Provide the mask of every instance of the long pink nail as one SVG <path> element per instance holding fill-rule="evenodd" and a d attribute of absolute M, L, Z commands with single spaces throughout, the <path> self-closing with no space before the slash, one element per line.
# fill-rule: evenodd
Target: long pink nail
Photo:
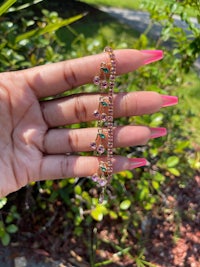
<path fill-rule="evenodd" d="M 145 57 L 144 61 L 144 65 L 145 63 L 146 65 L 159 60 L 163 58 L 163 51 L 161 50 L 141 50 L 141 51 Z"/>
<path fill-rule="evenodd" d="M 151 132 L 151 136 L 150 137 L 151 139 L 156 138 L 163 136 L 165 136 L 167 133 L 167 129 L 162 127 L 156 127 L 154 128 L 152 127 L 150 128 Z"/>
<path fill-rule="evenodd" d="M 165 95 L 161 95 L 163 102 L 162 107 L 166 107 L 176 105 L 178 102 L 178 97 L 174 96 Z"/>
<path fill-rule="evenodd" d="M 128 165 L 127 169 L 131 170 L 135 168 L 142 167 L 140 166 L 145 166 L 149 163 L 148 162 L 145 158 L 132 158 L 128 159 Z"/>

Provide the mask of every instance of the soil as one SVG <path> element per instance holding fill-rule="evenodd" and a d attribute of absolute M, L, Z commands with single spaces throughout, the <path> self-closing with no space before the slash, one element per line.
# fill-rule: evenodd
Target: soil
<path fill-rule="evenodd" d="M 59 233 L 59 218 L 63 218 L 59 212 L 63 212 L 61 208 L 52 220 L 55 219 L 52 223 L 48 221 L 48 225 L 39 231 L 39 225 L 34 225 L 34 220 L 31 225 L 23 226 L 24 230 L 17 235 L 9 247 L 0 247 L 0 266 L 3 267 L 63 267 L 89 267 L 91 255 L 86 244 L 97 239 L 101 240 L 100 246 L 97 245 L 95 258 L 96 256 L 97 263 L 111 258 L 113 263 L 105 266 L 112 267 L 132 267 L 136 266 L 135 259 L 128 256 L 123 256 L 117 255 L 113 245 L 118 246 L 119 240 L 120 224 L 107 220 L 98 225 L 96 237 L 93 230 L 96 228 L 87 229 L 80 239 L 74 237 L 70 230 L 70 227 L 65 229 L 64 235 L 66 240 L 64 243 Z M 200 175 L 196 175 L 188 184 L 185 188 L 181 188 L 176 181 L 172 181 L 169 185 L 163 192 L 164 199 L 162 208 L 158 211 L 153 210 L 146 219 L 142 228 L 143 234 L 143 242 L 145 260 L 153 264 L 157 267 L 200 267 Z M 127 229 L 129 237 L 126 243 L 126 247 L 135 249 L 135 236 L 134 229 Z M 26 231 L 29 228 L 34 230 L 31 232 Z M 87 233 L 91 233 L 94 235 L 89 237 Z M 35 231 L 38 226 L 38 232 Z M 26 224 L 28 223 L 25 217 Z"/>

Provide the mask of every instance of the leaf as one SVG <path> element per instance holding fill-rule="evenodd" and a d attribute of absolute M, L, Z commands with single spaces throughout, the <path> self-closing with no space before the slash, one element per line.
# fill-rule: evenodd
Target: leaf
<path fill-rule="evenodd" d="M 2 236 L 4 237 L 1 237 L 2 244 L 5 246 L 7 246 L 10 242 L 10 235 L 9 234 L 5 232 L 6 233 Z"/>
<path fill-rule="evenodd" d="M 152 121 L 150 125 L 150 126 L 154 127 L 158 126 L 163 122 L 164 116 L 162 113 L 158 113 L 151 115 L 151 117 Z"/>
<path fill-rule="evenodd" d="M 91 211 L 91 215 L 93 219 L 97 221 L 101 221 L 103 218 L 103 217 L 107 212 L 107 211 L 106 207 L 102 205 L 98 205 L 96 208 Z"/>
<path fill-rule="evenodd" d="M 0 237 L 3 237 L 5 234 L 5 229 L 4 224 L 1 220 L 0 223 Z"/>
<path fill-rule="evenodd" d="M 74 16 L 68 19 L 62 20 L 55 23 L 51 23 L 47 24 L 44 28 L 34 29 L 32 30 L 17 36 L 15 42 L 18 43 L 23 40 L 26 39 L 28 39 L 32 37 L 36 37 L 47 33 L 53 32 L 61 28 L 62 27 L 66 26 L 84 17 L 86 15 L 84 14 L 81 14 Z"/>
<path fill-rule="evenodd" d="M 176 166 L 179 162 L 179 158 L 176 156 L 172 156 L 168 158 L 166 164 L 168 165 L 166 166 L 170 168 Z"/>
<path fill-rule="evenodd" d="M 80 195 L 81 195 L 82 191 L 82 189 L 80 185 L 76 185 L 74 189 L 75 194 Z"/>
<path fill-rule="evenodd" d="M 158 172 L 157 171 L 153 178 L 155 180 L 158 182 L 163 182 L 165 180 L 165 176 Z"/>
<path fill-rule="evenodd" d="M 20 6 L 16 7 L 12 7 L 9 11 L 10 12 L 15 12 L 20 10 L 25 9 L 31 6 L 39 3 L 45 0 L 34 0 L 33 2 L 24 4 Z"/>
<path fill-rule="evenodd" d="M 6 2 L 1 5 L 0 10 L 0 16 L 6 12 L 17 0 L 7 0 Z"/>
<path fill-rule="evenodd" d="M 122 210 L 126 210 L 130 207 L 131 203 L 131 201 L 127 199 L 127 200 L 122 201 L 120 204 L 120 209 Z"/>
<path fill-rule="evenodd" d="M 198 13 L 197 18 L 199 25 L 200 23 L 200 15 Z"/>
<path fill-rule="evenodd" d="M 10 224 L 10 225 L 6 227 L 6 231 L 9 233 L 16 233 L 18 231 L 18 227 L 14 224 Z"/>
<path fill-rule="evenodd" d="M 109 215 L 111 219 L 117 219 L 118 217 L 117 213 L 111 210 L 110 212 L 109 210 Z"/>
<path fill-rule="evenodd" d="M 149 190 L 148 187 L 143 187 L 141 191 L 139 193 L 139 200 L 141 200 L 141 201 L 145 199 L 149 194 Z"/>
<path fill-rule="evenodd" d="M 156 190 L 158 190 L 160 186 L 158 182 L 153 180 L 152 183 L 153 188 Z"/>
<path fill-rule="evenodd" d="M 13 214 L 11 213 L 7 215 L 5 223 L 6 222 L 8 224 L 10 224 L 14 219 Z"/>
<path fill-rule="evenodd" d="M 178 6 L 177 3 L 174 3 L 171 7 L 171 12 L 173 13 L 177 10 Z"/>
<path fill-rule="evenodd" d="M 168 168 L 168 171 L 172 174 L 176 176 L 180 176 L 180 173 L 178 169 L 174 168 Z"/>
<path fill-rule="evenodd" d="M 4 207 L 3 206 L 7 203 L 7 198 L 5 196 L 4 198 L 0 198 L 0 209 Z"/>

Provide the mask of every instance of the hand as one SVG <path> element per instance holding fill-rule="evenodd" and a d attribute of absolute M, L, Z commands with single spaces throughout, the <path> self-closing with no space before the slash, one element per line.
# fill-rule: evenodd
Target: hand
<path fill-rule="evenodd" d="M 40 101 L 43 97 L 53 96 L 87 83 L 91 82 L 102 61 L 105 61 L 106 54 L 102 54 L 36 67 L 31 69 L 13 72 L 0 73 L 0 148 L 1 152 L 0 161 L 0 197 L 5 196 L 10 193 L 33 181 L 69 177 L 78 177 L 89 176 L 96 172 L 99 164 L 99 158 L 90 156 L 66 155 L 66 153 L 86 151 L 90 151 L 90 142 L 94 140 L 97 130 L 93 128 L 85 129 L 60 129 L 59 126 L 93 120 L 93 111 L 98 107 L 99 94 L 79 94 L 49 101 Z M 117 93 L 114 98 L 114 116 L 117 117 L 147 114 L 157 112 L 161 107 L 176 104 L 177 97 L 163 96 L 153 92 Z M 166 134 L 166 128 L 151 129 L 146 126 L 124 126 L 114 129 L 114 147 L 132 146 L 145 144 L 150 139 Z M 119 50 L 115 51 L 117 61 L 117 74 L 127 73 L 136 69 L 141 66 L 163 58 L 159 51 L 155 52 L 130 50 Z M 114 159 L 114 172 L 126 169 L 131 169 L 146 164 L 146 159 L 130 159 L 117 155 Z"/>

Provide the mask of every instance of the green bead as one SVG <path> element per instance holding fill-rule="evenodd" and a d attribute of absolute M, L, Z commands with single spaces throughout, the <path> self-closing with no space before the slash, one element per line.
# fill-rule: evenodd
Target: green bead
<path fill-rule="evenodd" d="M 103 133 L 99 133 L 100 138 L 105 139 L 105 135 Z"/>
<path fill-rule="evenodd" d="M 106 167 L 102 166 L 100 167 L 103 172 L 107 172 L 105 171 L 107 170 Z"/>
<path fill-rule="evenodd" d="M 106 107 L 107 105 L 108 107 L 108 103 L 107 103 L 103 101 L 101 102 L 102 106 Z"/>
<path fill-rule="evenodd" d="M 105 67 L 101 67 L 101 69 L 104 73 L 108 74 L 109 73 L 109 69 Z"/>

